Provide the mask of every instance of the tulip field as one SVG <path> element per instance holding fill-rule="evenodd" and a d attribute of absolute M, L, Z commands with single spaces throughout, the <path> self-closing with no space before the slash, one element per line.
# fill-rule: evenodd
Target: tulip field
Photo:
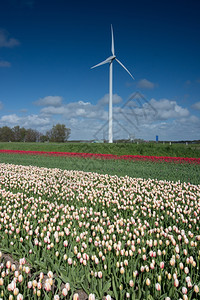
<path fill-rule="evenodd" d="M 93 172 L 8 163 L 0 162 L 0 299 L 38 299 L 109 300 L 138 299 L 157 300 L 200 299 L 200 184 L 181 180 L 171 180 L 151 178 L 112 175 Z M 199 169 L 199 160 L 187 159 L 183 161 L 177 160 L 173 163 L 176 169 L 182 162 L 190 170 L 190 164 Z M 162 163 L 154 160 L 153 163 L 161 167 Z"/>
<path fill-rule="evenodd" d="M 46 151 L 10 150 L 6 150 L 0 149 L 0 163 L 8 163 L 22 165 L 35 165 L 39 167 L 56 168 L 71 170 L 81 170 L 87 172 L 92 172 L 111 175 L 126 176 L 148 179 L 149 178 L 162 180 L 188 182 L 195 184 L 200 184 L 200 158 L 182 157 L 156 156 L 148 155 L 149 156 L 135 155 L 119 155 L 109 154 L 87 153 Z"/>

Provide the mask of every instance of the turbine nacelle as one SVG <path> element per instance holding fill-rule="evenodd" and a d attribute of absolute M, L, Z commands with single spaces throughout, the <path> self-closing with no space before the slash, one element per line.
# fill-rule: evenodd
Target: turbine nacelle
<path fill-rule="evenodd" d="M 112 61 L 117 57 L 114 55 L 110 57 Z"/>

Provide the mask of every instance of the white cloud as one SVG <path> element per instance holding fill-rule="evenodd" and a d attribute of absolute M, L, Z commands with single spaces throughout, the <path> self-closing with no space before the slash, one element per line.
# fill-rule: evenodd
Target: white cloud
<path fill-rule="evenodd" d="M 101 98 L 98 102 L 99 105 L 107 105 L 109 102 L 109 94 L 105 94 L 103 98 Z M 113 94 L 113 104 L 118 104 L 122 102 L 122 98 L 118 95 L 117 94 Z"/>
<path fill-rule="evenodd" d="M 114 139 L 121 138 L 127 138 L 130 136 L 137 138 L 142 138 L 146 140 L 155 140 L 156 135 L 159 135 L 159 140 L 185 140 L 198 139 L 200 124 L 200 119 L 193 115 L 191 115 L 187 109 L 177 104 L 177 102 L 167 99 L 159 99 L 161 100 L 151 99 L 148 103 L 143 96 L 137 96 L 132 103 L 127 102 L 124 106 L 120 104 L 113 106 L 113 131 Z M 16 114 L 5 115 L 0 118 L 0 127 L 5 125 L 11 127 L 18 125 L 21 127 L 32 128 L 44 133 L 57 123 L 61 123 L 66 125 L 66 127 L 71 128 L 71 134 L 70 139 L 103 139 L 108 137 L 108 107 L 98 104 L 93 104 L 89 102 L 80 101 L 67 103 L 57 102 L 58 107 L 50 105 L 52 98 L 45 97 L 40 103 L 47 106 L 41 108 L 39 114 L 31 115 L 23 115 L 19 116 Z"/>
<path fill-rule="evenodd" d="M 105 118 L 105 114 L 104 110 L 97 105 L 93 105 L 89 102 L 77 101 L 79 102 L 71 102 L 67 104 L 57 107 L 50 106 L 42 108 L 40 112 L 42 115 L 47 116 L 60 115 L 64 117 L 62 118 L 68 119 L 73 118 L 100 119 Z M 106 116 L 107 118 L 107 113 Z"/>
<path fill-rule="evenodd" d="M 168 122 L 167 126 L 164 131 L 161 129 L 159 134 L 162 138 L 162 140 L 195 140 L 199 139 L 200 119 L 195 116 L 191 115 L 186 118 L 177 119 L 172 122 Z M 157 132 L 158 130 L 159 132 L 159 126 L 158 128 Z"/>
<path fill-rule="evenodd" d="M 193 109 L 200 110 L 200 101 L 195 103 L 192 105 L 192 107 Z"/>
<path fill-rule="evenodd" d="M 0 61 L 0 67 L 10 67 L 11 65 L 11 63 L 7 61 Z"/>
<path fill-rule="evenodd" d="M 151 99 L 151 101 L 147 102 L 142 97 L 138 103 L 138 99 L 134 99 L 131 103 L 127 102 L 127 104 L 122 107 L 118 107 L 113 109 L 113 116 L 115 120 L 113 127 L 118 128 L 115 132 L 115 137 L 123 136 L 127 138 L 128 134 L 134 136 L 138 138 L 142 138 L 146 140 L 155 140 L 155 136 L 159 134 L 163 140 L 198 139 L 198 133 L 200 125 L 200 119 L 190 114 L 187 109 L 177 104 L 176 101 L 172 101 L 167 99 L 161 99 L 159 100 Z M 191 131 L 191 135 L 188 133 Z"/>
<path fill-rule="evenodd" d="M 1 117 L 0 122 L 0 123 L 4 123 L 15 124 L 19 122 L 20 118 L 20 116 L 19 118 L 16 114 L 13 114 L 9 115 L 5 115 Z"/>
<path fill-rule="evenodd" d="M 181 133 L 181 126 L 187 125 L 190 129 L 198 124 L 200 119 L 192 117 L 187 109 L 177 104 L 177 102 L 167 99 L 162 99 L 158 100 L 152 99 L 149 102 L 145 101 L 144 97 L 138 96 L 133 103 L 129 103 L 124 106 L 117 105 L 113 106 L 113 128 L 114 138 L 127 138 L 131 135 L 148 140 L 151 139 L 155 139 L 155 137 L 158 133 L 163 136 L 163 139 L 175 139 L 179 137 L 183 138 L 184 133 Z M 103 137 L 107 138 L 108 124 L 108 110 L 102 104 L 108 102 L 108 95 L 105 95 L 95 106 L 89 102 L 77 101 L 79 102 L 71 102 L 58 107 L 51 106 L 42 108 L 41 115 L 53 118 L 59 115 L 59 117 L 67 126 L 71 128 L 71 139 L 102 139 Z M 121 98 L 117 95 L 115 102 L 120 104 Z M 188 128 L 185 132 L 189 132 Z"/>
<path fill-rule="evenodd" d="M 83 105 L 90 105 L 91 103 L 90 102 L 78 101 L 78 104 Z"/>
<path fill-rule="evenodd" d="M 161 120 L 174 119 L 178 118 L 185 117 L 189 116 L 189 112 L 187 108 L 184 108 L 180 106 L 175 102 L 177 101 L 173 101 L 166 99 L 162 99 L 158 101 L 154 100 L 156 99 L 151 99 L 150 102 L 150 104 L 154 107 L 157 112 L 156 116 L 157 120 Z"/>
<path fill-rule="evenodd" d="M 62 97 L 58 96 L 46 96 L 46 97 L 38 99 L 38 100 L 34 102 L 35 105 L 40 106 L 45 106 L 58 107 L 62 105 Z"/>
<path fill-rule="evenodd" d="M 45 119 L 43 116 L 37 115 L 30 115 L 21 117 L 16 115 L 17 114 L 12 114 L 8 115 L 5 115 L 0 118 L 0 126 L 7 126 L 12 127 L 18 125 L 21 127 L 36 129 L 37 129 L 40 131 L 45 131 L 51 124 L 51 119 L 47 117 Z"/>
<path fill-rule="evenodd" d="M 20 118 L 22 119 L 21 120 L 23 124 L 23 126 L 28 127 L 36 127 L 45 126 L 50 124 L 50 122 L 49 118 L 46 117 L 45 119 L 44 117 L 37 115 L 29 115 L 25 117 Z"/>
<path fill-rule="evenodd" d="M 40 112 L 42 113 L 40 114 L 47 115 L 62 115 L 64 113 L 65 109 L 65 107 L 64 106 L 56 107 L 52 106 L 48 106 L 43 108 L 42 108 Z"/>
<path fill-rule="evenodd" d="M 78 108 L 76 111 L 77 116 L 85 116 L 86 114 L 86 110 L 82 108 Z"/>
<path fill-rule="evenodd" d="M 152 82 L 146 79 L 142 79 L 137 83 L 137 87 L 143 89 L 151 89 L 155 88 L 155 84 Z"/>
<path fill-rule="evenodd" d="M 4 29 L 0 29 L 0 47 L 12 48 L 19 45 L 20 43 L 17 39 L 13 38 L 11 38 L 9 37 L 9 33 L 5 30 Z"/>
<path fill-rule="evenodd" d="M 199 122 L 199 118 L 193 115 L 188 116 L 190 117 L 184 118 L 182 118 L 178 121 L 181 123 L 187 124 L 186 123 L 188 124 L 199 125 L 200 125 Z"/>

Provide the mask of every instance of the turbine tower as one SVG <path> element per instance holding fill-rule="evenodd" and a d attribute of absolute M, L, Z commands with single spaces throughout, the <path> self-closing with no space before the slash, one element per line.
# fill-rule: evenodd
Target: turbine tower
<path fill-rule="evenodd" d="M 112 38 L 111 44 L 111 48 L 112 56 L 108 57 L 107 59 L 96 65 L 90 68 L 92 69 L 102 65 L 105 64 L 109 63 L 109 129 L 108 131 L 109 143 L 112 143 L 113 141 L 113 134 L 112 123 L 113 119 L 112 114 L 112 109 L 113 85 L 113 61 L 116 60 L 126 71 L 134 80 L 134 78 L 132 75 L 124 65 L 116 58 L 114 48 L 114 41 L 113 28 L 111 24 L 111 40 Z"/>

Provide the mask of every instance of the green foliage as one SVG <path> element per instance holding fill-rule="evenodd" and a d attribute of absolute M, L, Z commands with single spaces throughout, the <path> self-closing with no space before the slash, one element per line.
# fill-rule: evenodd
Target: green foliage
<path fill-rule="evenodd" d="M 22 147 L 23 149 L 24 145 L 23 147 L 24 142 L 28 142 L 32 143 L 35 142 L 39 142 L 39 141 L 43 143 L 48 141 L 62 143 L 66 142 L 70 135 L 71 131 L 68 127 L 67 129 L 64 124 L 55 124 L 50 131 L 46 132 L 46 134 L 42 134 L 38 131 L 30 128 L 28 129 L 23 128 L 25 127 L 16 126 L 12 128 L 11 128 L 7 126 L 0 127 L 0 145 L 3 141 L 3 147 L 8 147 L 7 150 L 10 147 L 8 143 L 12 142 L 16 143 Z"/>
<path fill-rule="evenodd" d="M 20 128 L 19 126 L 16 126 L 13 128 L 12 129 L 7 126 L 5 126 L 0 128 L 0 141 L 3 142 L 35 142 L 39 140 L 40 133 L 38 131 L 31 129 Z"/>
<path fill-rule="evenodd" d="M 4 126 L 0 128 L 0 140 L 3 142 L 8 142 L 12 140 L 13 136 L 12 130 L 7 126 Z"/>
<path fill-rule="evenodd" d="M 26 129 L 22 127 L 21 129 L 19 126 L 14 126 L 16 127 L 12 128 L 13 136 L 13 141 L 11 138 L 11 141 L 18 142 L 23 142 L 25 141 L 26 133 Z"/>
<path fill-rule="evenodd" d="M 69 138 L 71 131 L 69 128 L 65 128 L 67 127 L 63 124 L 55 124 L 49 132 L 47 132 L 47 134 L 48 140 L 52 142 L 63 143 Z"/>

